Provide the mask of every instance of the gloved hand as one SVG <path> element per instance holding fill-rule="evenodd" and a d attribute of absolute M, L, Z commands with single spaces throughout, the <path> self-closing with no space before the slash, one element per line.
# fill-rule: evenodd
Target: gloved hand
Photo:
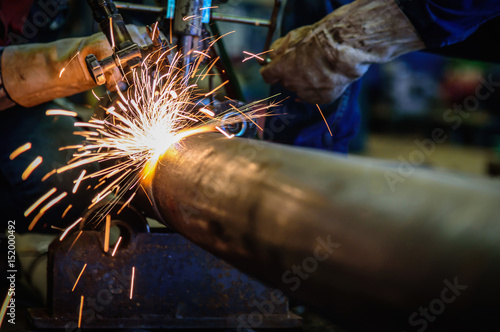
<path fill-rule="evenodd" d="M 401 11 L 394 0 L 357 0 L 352 3 L 339 8 L 315 24 L 299 28 L 290 32 L 286 36 L 275 41 L 271 47 L 274 51 L 270 53 L 271 62 L 260 70 L 265 81 L 270 84 L 280 83 L 287 89 L 296 93 L 302 101 L 320 104 L 330 103 L 340 96 L 348 85 L 363 75 L 372 63 L 383 63 L 405 53 L 421 49 L 425 47 L 411 23 Z"/>
<path fill-rule="evenodd" d="M 68 96 L 88 90 L 96 86 L 87 68 L 85 57 L 89 54 L 94 54 L 100 60 L 112 54 L 111 46 L 103 33 L 97 33 L 88 37 L 63 39 L 51 43 L 41 44 L 30 44 L 5 47 L 1 60 L 1 65 L 3 84 L 6 91 L 14 102 L 25 107 L 31 107 L 54 99 Z M 127 28 L 132 38 L 140 47 L 152 43 L 145 28 L 139 28 L 129 24 Z M 106 74 L 108 88 L 113 89 L 122 78 L 119 69 L 116 68 Z"/>

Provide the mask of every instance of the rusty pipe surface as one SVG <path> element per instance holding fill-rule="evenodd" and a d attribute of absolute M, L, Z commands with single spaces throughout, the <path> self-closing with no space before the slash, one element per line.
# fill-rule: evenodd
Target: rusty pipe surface
<path fill-rule="evenodd" d="M 488 318 L 488 309 L 494 307 L 500 297 L 500 185 L 483 179 L 419 169 L 403 164 L 397 165 L 379 160 L 359 157 L 348 157 L 254 140 L 236 138 L 229 140 L 216 134 L 203 134 L 186 138 L 174 149 L 170 149 L 159 162 L 149 190 L 160 220 L 193 242 L 244 271 L 284 291 L 289 295 L 319 308 L 339 322 L 359 326 L 405 330 L 426 323 L 430 327 L 443 328 Z M 435 318 L 425 318 L 419 308 L 427 308 L 427 314 Z"/>

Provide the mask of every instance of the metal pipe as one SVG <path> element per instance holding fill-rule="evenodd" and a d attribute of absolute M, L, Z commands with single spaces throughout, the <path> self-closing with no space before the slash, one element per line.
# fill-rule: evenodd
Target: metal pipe
<path fill-rule="evenodd" d="M 366 327 L 410 329 L 418 323 L 419 308 L 426 308 L 434 318 L 423 322 L 434 327 L 448 328 L 455 323 L 462 327 L 471 321 L 475 327 L 488 320 L 488 311 L 482 309 L 498 306 L 500 271 L 500 184 L 441 172 L 417 169 L 409 163 L 396 165 L 368 158 L 338 156 L 334 154 L 246 139 L 227 139 L 215 134 L 203 134 L 187 138 L 164 155 L 158 165 L 148 191 L 161 221 L 201 247 L 224 259 L 238 268 L 284 291 L 291 296 L 320 308 L 338 323 Z M 440 304 L 445 305 L 446 313 L 435 320 L 436 312 L 443 313 Z"/>

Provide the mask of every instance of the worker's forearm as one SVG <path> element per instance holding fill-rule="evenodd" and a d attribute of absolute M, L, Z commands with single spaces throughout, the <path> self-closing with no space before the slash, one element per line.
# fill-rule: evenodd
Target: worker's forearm
<path fill-rule="evenodd" d="M 25 107 L 31 107 L 55 99 L 75 94 L 92 88 L 95 84 L 85 66 L 84 58 L 89 52 L 86 47 L 86 39 L 78 38 L 60 40 L 55 42 L 44 44 L 34 44 L 5 47 L 1 60 L 2 76 L 5 91 L 13 102 Z"/>

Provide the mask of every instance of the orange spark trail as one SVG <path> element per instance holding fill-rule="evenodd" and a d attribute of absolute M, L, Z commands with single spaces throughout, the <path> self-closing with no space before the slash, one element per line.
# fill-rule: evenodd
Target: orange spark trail
<path fill-rule="evenodd" d="M 111 215 L 107 214 L 109 215 L 106 215 L 105 229 L 104 242 L 104 252 L 108 252 L 109 251 L 109 247 L 110 229 Z"/>
<path fill-rule="evenodd" d="M 114 257 L 115 254 L 122 239 L 122 236 L 120 236 L 117 241 L 115 245 L 112 253 L 112 257 Z"/>
<path fill-rule="evenodd" d="M 56 173 L 56 169 L 53 169 L 53 170 L 47 173 L 41 180 L 43 182 L 49 178 L 50 176 Z"/>
<path fill-rule="evenodd" d="M 318 104 L 316 104 L 317 107 L 324 121 L 331 136 L 333 136 L 329 126 L 326 119 L 323 114 Z"/>
<path fill-rule="evenodd" d="M 81 217 L 78 219 L 65 230 L 64 231 L 60 237 L 59 239 L 61 242 L 64 238 L 72 228 L 74 228 L 77 224 L 83 220 L 83 218 Z"/>
<path fill-rule="evenodd" d="M 47 116 L 55 116 L 59 115 L 64 116 L 77 117 L 78 115 L 76 112 L 64 110 L 47 110 L 46 113 Z"/>
<path fill-rule="evenodd" d="M 210 110 L 205 108 L 201 108 L 199 111 L 209 116 L 210 117 L 214 117 L 215 115 L 215 113 L 214 112 Z"/>
<path fill-rule="evenodd" d="M 94 96 L 99 102 L 101 100 L 96 94 L 94 91 L 95 90 L 91 90 L 93 95 L 94 95 Z"/>
<path fill-rule="evenodd" d="M 72 208 L 72 204 L 69 204 L 63 213 L 61 217 L 61 219 L 63 219 L 71 208 Z"/>
<path fill-rule="evenodd" d="M 38 156 L 26 169 L 22 174 L 21 178 L 23 179 L 21 180 L 26 180 L 36 168 L 37 167 L 42 163 L 43 159 L 41 156 Z"/>
<path fill-rule="evenodd" d="M 14 151 L 10 154 L 9 159 L 12 160 L 14 159 L 21 154 L 26 151 L 30 149 L 31 147 L 31 143 L 29 142 L 19 147 Z"/>
<path fill-rule="evenodd" d="M 86 172 L 85 168 L 81 173 L 77 180 L 76 181 L 75 185 L 72 191 L 73 194 L 76 193 L 77 190 L 83 178 L 86 173 Z"/>
<path fill-rule="evenodd" d="M 31 231 L 39 220 L 48 209 L 49 209 L 67 195 L 67 194 L 68 193 L 64 192 L 58 196 L 41 208 L 40 211 L 30 224 L 28 228 L 29 231 Z"/>
<path fill-rule="evenodd" d="M 232 31 L 231 31 L 227 33 L 220 36 L 211 42 L 209 43 L 209 47 L 212 47 L 217 41 L 226 36 L 235 32 L 234 30 Z"/>
<path fill-rule="evenodd" d="M 113 30 L 113 26 L 112 17 L 109 17 L 110 27 L 111 43 L 111 47 L 114 53 L 115 46 L 115 43 Z"/>
<path fill-rule="evenodd" d="M 217 87 L 211 91 L 205 94 L 205 98 L 206 97 L 212 94 L 222 87 L 223 86 L 229 82 L 229 80 L 227 80 L 221 84 Z"/>
<path fill-rule="evenodd" d="M 84 231 L 80 231 L 75 239 L 68 250 L 67 253 L 69 253 L 69 252 L 72 248 L 83 232 Z"/>
<path fill-rule="evenodd" d="M 206 71 L 204 75 L 202 76 L 201 80 L 205 80 L 204 79 L 213 67 L 217 61 L 218 61 L 220 57 L 218 57 L 213 61 L 212 62 L 209 67 Z"/>
<path fill-rule="evenodd" d="M 66 68 L 76 57 L 77 56 L 81 53 L 80 52 L 79 50 L 68 62 L 62 70 L 60 72 L 59 77 L 60 79 L 63 73 L 66 69 Z"/>
<path fill-rule="evenodd" d="M 136 266 L 132 267 L 132 272 L 131 283 L 130 294 L 129 298 L 132 299 L 133 295 L 134 282 L 135 276 L 135 267 Z"/>
<path fill-rule="evenodd" d="M 82 269 L 78 277 L 75 282 L 74 287 L 73 285 L 72 292 L 73 292 L 76 287 L 76 286 L 78 283 L 78 282 L 80 279 L 87 265 L 87 264 L 86 262 Z"/>
<path fill-rule="evenodd" d="M 31 206 L 24 212 L 24 216 L 26 217 L 35 209 L 45 200 L 49 197 L 55 192 L 56 192 L 56 188 L 53 188 L 46 193 L 46 194 L 41 197 Z"/>
<path fill-rule="evenodd" d="M 81 299 L 79 311 L 78 326 L 78 328 L 81 328 L 82 312 L 84 301 L 84 297 L 82 294 Z"/>
<path fill-rule="evenodd" d="M 250 57 L 245 58 L 242 62 L 244 62 L 253 58 L 256 58 L 262 61 L 264 61 L 264 59 L 259 56 L 267 53 L 273 51 L 272 49 L 267 51 L 266 51 L 256 54 L 251 53 L 246 51 L 243 51 L 243 53 L 250 56 Z"/>
<path fill-rule="evenodd" d="M 128 205 L 136 194 L 136 192 L 134 192 L 130 197 L 123 205 L 119 210 L 117 213 L 118 216 L 124 208 Z"/>

